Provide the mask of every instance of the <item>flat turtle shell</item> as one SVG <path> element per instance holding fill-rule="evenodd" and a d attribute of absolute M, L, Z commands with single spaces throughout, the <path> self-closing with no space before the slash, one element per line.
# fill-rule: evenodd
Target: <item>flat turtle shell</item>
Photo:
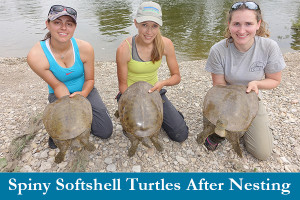
<path fill-rule="evenodd" d="M 53 139 L 62 140 L 66 140 L 74 138 L 78 136 L 82 133 L 91 128 L 92 118 L 92 108 L 90 102 L 86 98 L 81 95 L 76 95 L 71 98 L 69 96 L 65 96 L 57 100 L 53 103 L 48 104 L 45 109 L 43 115 L 43 122 L 48 133 Z"/>
<path fill-rule="evenodd" d="M 158 91 L 150 93 L 147 92 L 154 86 L 148 83 L 143 81 L 139 81 L 131 85 L 122 95 L 118 103 L 118 108 L 120 120 L 124 130 L 125 131 L 138 137 L 147 137 L 152 135 L 156 133 L 160 130 L 162 124 L 163 118 L 163 106 L 161 97 Z"/>
<path fill-rule="evenodd" d="M 203 107 L 203 114 L 212 124 L 216 125 L 217 121 L 219 120 L 227 122 L 226 130 L 233 132 L 247 131 L 258 110 L 258 97 L 254 91 L 249 92 L 251 93 L 246 93 L 246 86 L 238 85 L 232 85 L 224 86 L 218 85 L 211 88 L 207 93 L 204 100 Z"/>

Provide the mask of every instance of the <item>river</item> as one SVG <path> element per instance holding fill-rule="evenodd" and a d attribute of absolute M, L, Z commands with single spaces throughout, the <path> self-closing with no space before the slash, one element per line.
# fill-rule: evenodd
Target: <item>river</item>
<path fill-rule="evenodd" d="M 105 61 L 114 61 L 116 49 L 121 42 L 126 38 L 137 33 L 133 20 L 137 9 L 142 0 L 67 0 L 61 1 L 25 0 L 0 0 L 0 57 L 24 57 L 35 43 L 42 39 L 47 32 L 45 29 L 45 22 L 50 7 L 54 4 L 61 4 L 75 8 L 78 13 L 78 24 L 74 37 L 85 40 L 91 43 L 94 47 L 96 60 Z M 164 24 L 161 28 L 162 34 L 172 40 L 175 46 L 177 57 L 179 61 L 206 59 L 210 48 L 213 44 L 222 39 L 226 21 L 226 13 L 234 1 L 224 0 L 156 0 L 162 7 Z M 300 23 L 300 0 L 258 0 L 264 19 L 269 25 L 269 29 L 271 33 L 271 38 L 277 41 L 283 53 L 300 50 L 300 30 L 291 28 L 296 22 Z"/>

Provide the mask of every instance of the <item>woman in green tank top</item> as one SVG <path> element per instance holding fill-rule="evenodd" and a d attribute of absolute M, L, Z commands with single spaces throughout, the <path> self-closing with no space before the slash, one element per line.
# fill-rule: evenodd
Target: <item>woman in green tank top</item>
<path fill-rule="evenodd" d="M 160 92 L 164 101 L 164 120 L 162 126 L 171 139 L 180 142 L 184 141 L 188 135 L 188 128 L 181 113 L 178 112 L 165 95 L 166 91 L 163 87 L 166 86 L 172 86 L 178 84 L 181 80 L 178 63 L 177 63 L 174 46 L 171 40 L 165 37 L 160 34 L 160 26 L 162 26 L 162 15 L 161 8 L 157 3 L 151 2 L 143 2 L 138 9 L 134 22 L 138 32 L 137 36 L 130 37 L 123 41 L 118 48 L 116 53 L 117 71 L 120 95 L 132 84 L 138 81 L 146 81 L 154 86 L 148 92 L 152 92 L 156 90 Z M 157 72 L 161 64 L 162 58 L 164 55 L 170 72 L 170 78 L 163 80 L 158 80 Z"/>

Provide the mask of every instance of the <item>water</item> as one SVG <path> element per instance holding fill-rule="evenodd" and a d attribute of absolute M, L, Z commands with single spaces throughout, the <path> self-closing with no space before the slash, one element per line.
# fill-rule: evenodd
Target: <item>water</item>
<path fill-rule="evenodd" d="M 116 49 L 121 42 L 128 37 L 138 33 L 133 23 L 134 16 L 138 7 L 142 0 L 74 0 L 54 1 L 32 0 L 0 0 L 0 57 L 24 57 L 35 43 L 42 39 L 47 32 L 45 29 L 45 21 L 50 7 L 54 4 L 61 4 L 70 6 L 76 9 L 78 13 L 78 25 L 75 33 L 75 37 L 89 42 L 94 46 L 96 60 L 107 61 L 114 61 Z M 191 0 L 187 2 L 186 0 L 158 0 L 157 2 L 162 6 L 164 26 L 161 28 L 163 35 L 171 39 L 174 43 L 178 61 L 205 59 L 212 45 L 223 38 L 223 34 L 225 27 L 225 15 L 234 1 L 228 0 Z M 268 23 L 271 34 L 271 38 L 277 41 L 283 53 L 300 50 L 300 44 L 299 40 L 300 30 L 291 29 L 293 23 L 300 21 L 300 0 L 257 0 L 263 12 L 264 20 Z"/>

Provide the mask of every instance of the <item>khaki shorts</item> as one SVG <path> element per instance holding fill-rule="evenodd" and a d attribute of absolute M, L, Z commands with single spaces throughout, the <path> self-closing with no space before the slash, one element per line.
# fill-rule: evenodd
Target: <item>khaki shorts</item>
<path fill-rule="evenodd" d="M 263 101 L 259 101 L 259 109 L 257 114 L 255 118 L 251 124 L 250 127 L 243 137 L 244 138 L 245 146 L 248 152 L 258 159 L 263 160 L 267 160 L 267 158 L 271 155 L 273 147 L 273 137 L 271 131 L 270 133 L 269 124 L 269 119 L 267 114 L 266 109 L 262 102 Z"/>

